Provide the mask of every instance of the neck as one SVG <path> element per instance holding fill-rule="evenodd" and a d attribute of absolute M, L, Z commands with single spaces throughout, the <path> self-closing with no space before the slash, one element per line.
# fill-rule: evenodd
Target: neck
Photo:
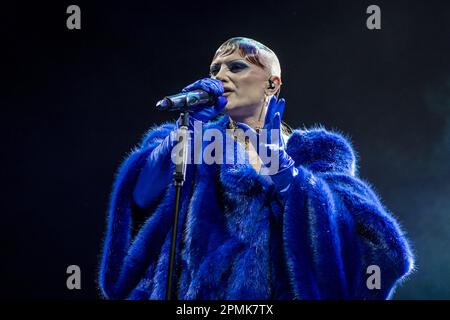
<path fill-rule="evenodd" d="M 259 108 L 257 110 L 256 114 L 244 115 L 236 115 L 230 116 L 231 120 L 238 122 L 244 123 L 249 126 L 256 130 L 256 129 L 261 128 L 264 126 L 264 122 L 266 110 L 266 106 L 263 102 L 263 105 Z"/>

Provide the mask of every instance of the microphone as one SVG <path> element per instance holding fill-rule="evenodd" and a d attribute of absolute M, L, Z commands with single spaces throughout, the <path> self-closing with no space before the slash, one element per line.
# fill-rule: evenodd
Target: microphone
<path fill-rule="evenodd" d="M 162 111 L 177 111 L 189 108 L 194 106 L 201 105 L 213 105 L 216 101 L 216 97 L 202 90 L 198 89 L 192 91 L 164 97 L 162 100 L 158 101 L 156 105 L 156 109 Z"/>

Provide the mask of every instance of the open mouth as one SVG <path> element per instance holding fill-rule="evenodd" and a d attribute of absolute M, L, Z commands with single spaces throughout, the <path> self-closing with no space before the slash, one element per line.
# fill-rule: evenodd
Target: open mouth
<path fill-rule="evenodd" d="M 228 94 L 232 92 L 234 92 L 230 89 L 226 88 L 224 88 L 224 95 Z"/>

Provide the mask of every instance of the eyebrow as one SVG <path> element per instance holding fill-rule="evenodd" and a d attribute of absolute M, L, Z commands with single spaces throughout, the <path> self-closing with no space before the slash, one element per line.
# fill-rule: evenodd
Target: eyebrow
<path fill-rule="evenodd" d="M 217 66 L 221 65 L 223 63 L 229 63 L 237 61 L 241 61 L 245 62 L 245 60 L 243 59 L 233 59 L 235 60 L 223 61 L 217 62 L 213 64 L 210 65 L 210 69 Z"/>

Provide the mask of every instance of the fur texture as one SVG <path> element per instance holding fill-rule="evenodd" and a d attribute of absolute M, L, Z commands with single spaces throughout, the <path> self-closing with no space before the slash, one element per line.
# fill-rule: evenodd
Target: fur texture
<path fill-rule="evenodd" d="M 249 164 L 233 165 L 189 165 L 186 182 L 182 189 L 176 268 L 177 283 L 176 296 L 180 299 L 389 299 L 397 283 L 413 269 L 413 257 L 407 242 L 397 223 L 380 202 L 368 185 L 355 176 L 356 161 L 352 147 L 342 135 L 318 128 L 310 130 L 295 130 L 288 140 L 287 151 L 294 160 L 299 171 L 291 187 L 286 202 L 281 202 L 271 182 L 255 172 Z M 138 209 L 133 203 L 132 192 L 140 170 L 149 154 L 174 128 L 173 122 L 150 129 L 140 143 L 126 158 L 116 175 L 111 196 L 102 259 L 99 270 L 99 286 L 104 297 L 110 299 L 164 299 L 173 215 L 174 187 L 169 185 L 162 196 L 154 201 L 148 209 Z M 366 268 L 371 265 L 378 265 L 381 270 L 381 289 L 368 290 Z M 213 122 L 207 123 L 204 127 L 225 130 L 229 118 L 224 116 Z"/>

